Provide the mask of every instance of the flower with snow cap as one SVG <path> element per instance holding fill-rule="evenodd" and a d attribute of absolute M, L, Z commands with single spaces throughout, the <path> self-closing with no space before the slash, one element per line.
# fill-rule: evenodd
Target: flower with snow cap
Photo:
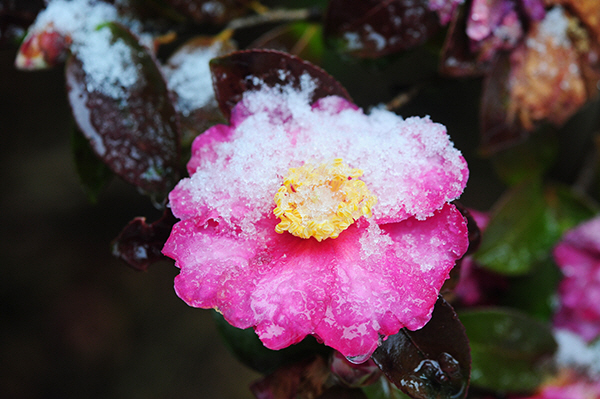
<path fill-rule="evenodd" d="M 264 345 L 272 349 L 281 349 L 312 335 L 357 363 L 365 360 L 373 353 L 381 339 L 397 333 L 401 328 L 419 329 L 429 322 L 439 291 L 453 266 L 468 248 L 468 233 L 465 219 L 451 202 L 463 192 L 468 176 L 467 163 L 449 140 L 445 128 L 427 118 L 403 118 L 379 108 L 368 115 L 341 97 L 329 96 L 310 104 L 309 100 L 317 84 L 304 74 L 299 89 L 288 86 L 266 87 L 247 92 L 233 109 L 229 126 L 215 125 L 195 140 L 188 166 L 190 177 L 182 180 L 169 196 L 170 206 L 178 221 L 162 251 L 182 270 L 175 280 L 176 293 L 191 306 L 217 309 L 231 325 L 241 328 L 253 327 Z"/>

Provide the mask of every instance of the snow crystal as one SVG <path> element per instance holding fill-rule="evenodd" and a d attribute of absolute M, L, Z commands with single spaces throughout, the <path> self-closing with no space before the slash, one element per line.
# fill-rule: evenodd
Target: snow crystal
<path fill-rule="evenodd" d="M 98 91 L 112 98 L 123 98 L 127 93 L 126 89 L 138 82 L 140 78 L 137 67 L 134 63 L 130 46 L 120 39 L 114 39 L 109 28 L 97 29 L 103 24 L 109 22 L 119 22 L 126 26 L 134 33 L 141 37 L 140 42 L 146 46 L 151 45 L 152 39 L 147 35 L 140 34 L 142 27 L 140 23 L 119 14 L 115 6 L 98 0 L 51 0 L 44 11 L 39 13 L 34 24 L 29 31 L 31 35 L 39 31 L 51 29 L 71 39 L 71 50 L 82 63 L 82 67 L 86 73 L 87 91 Z"/>
<path fill-rule="evenodd" d="M 222 50 L 222 44 L 216 43 L 211 46 L 205 47 L 193 47 L 185 48 L 173 55 L 164 70 L 169 88 L 177 94 L 179 110 L 184 116 L 188 116 L 192 112 L 207 105 L 211 102 L 215 102 L 209 65 L 209 61 L 219 55 Z"/>
<path fill-rule="evenodd" d="M 460 152 L 453 147 L 443 126 L 432 122 L 427 118 L 410 118 L 406 120 L 386 110 L 377 109 L 367 116 L 359 109 L 348 107 L 341 110 L 333 103 L 325 102 L 314 108 L 308 103 L 316 84 L 304 76 L 302 90 L 295 90 L 288 86 L 246 92 L 242 101 L 237 107 L 247 117 L 241 120 L 232 119 L 235 127 L 228 141 L 215 143 L 203 151 L 212 151 L 218 156 L 204 157 L 198 154 L 199 166 L 189 179 L 183 180 L 180 187 L 188 192 L 194 202 L 206 204 L 224 220 L 243 226 L 251 224 L 274 209 L 274 196 L 290 168 L 300 166 L 307 162 L 318 164 L 341 157 L 348 166 L 364 171 L 361 179 L 379 200 L 373 210 L 374 220 L 395 220 L 414 215 L 421 219 L 429 216 L 446 202 L 455 199 L 462 191 L 466 182 L 466 166 Z M 240 203 L 244 210 L 239 211 Z"/>
<path fill-rule="evenodd" d="M 566 330 L 557 330 L 553 333 L 558 344 L 558 350 L 555 356 L 555 359 L 558 365 L 577 369 L 587 373 L 590 377 L 595 378 L 600 377 L 600 340 L 593 344 L 589 345 L 577 334 Z"/>
<path fill-rule="evenodd" d="M 359 34 L 355 32 L 345 32 L 343 36 L 346 42 L 345 43 L 347 50 L 351 51 L 355 50 L 359 50 L 363 48 L 363 45 L 360 38 Z"/>
<path fill-rule="evenodd" d="M 95 29 L 99 25 L 108 21 L 114 21 L 118 19 L 117 10 L 113 5 L 95 0 L 51 0 L 46 9 L 39 13 L 34 24 L 30 29 L 34 31 L 40 29 L 44 29 L 51 24 L 54 30 L 62 34 L 70 34 L 76 41 L 78 35 L 83 34 Z"/>
<path fill-rule="evenodd" d="M 367 38 L 375 43 L 376 47 L 376 50 L 380 51 L 384 49 L 386 45 L 386 39 L 380 34 L 376 32 L 375 31 L 372 27 L 372 26 L 367 24 L 364 27 L 367 32 L 368 33 Z"/>
<path fill-rule="evenodd" d="M 111 43 L 113 36 L 110 28 L 104 28 L 97 31 L 91 32 L 86 36 L 85 44 L 77 47 L 77 56 L 81 60 L 83 68 L 86 73 L 87 92 L 100 92 L 116 99 L 128 97 L 126 89 L 136 84 L 141 77 L 138 71 L 138 67 L 133 61 L 131 48 L 119 38 Z"/>
<path fill-rule="evenodd" d="M 545 37 L 551 37 L 555 46 L 570 47 L 570 41 L 567 32 L 569 22 L 562 7 L 556 7 L 546 13 L 545 17 L 540 24 L 540 33 Z"/>

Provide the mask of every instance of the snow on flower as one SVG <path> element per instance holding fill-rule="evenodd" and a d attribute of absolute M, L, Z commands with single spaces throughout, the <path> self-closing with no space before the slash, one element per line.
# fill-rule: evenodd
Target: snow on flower
<path fill-rule="evenodd" d="M 440 289 L 454 264 L 468 248 L 468 234 L 465 220 L 451 202 L 463 192 L 468 176 L 467 163 L 449 140 L 445 128 L 426 118 L 403 118 L 378 108 L 369 115 L 340 97 L 329 96 L 310 106 L 309 99 L 316 86 L 305 74 L 300 90 L 286 86 L 247 92 L 233 110 L 230 125 L 215 125 L 195 140 L 188 168 L 191 177 L 182 180 L 168 197 L 173 213 L 179 220 L 163 250 L 181 270 L 174 283 L 177 294 L 191 306 L 218 309 L 229 323 L 239 328 L 253 327 L 267 348 L 282 349 L 311 334 L 356 362 L 364 361 L 376 349 L 381 338 L 397 333 L 403 326 L 413 330 L 423 327 L 429 320 Z"/>
<path fill-rule="evenodd" d="M 469 11 L 466 26 L 466 33 L 470 40 L 472 51 L 482 51 L 480 58 L 484 60 L 491 59 L 500 50 L 512 50 L 524 36 L 524 27 L 522 21 L 537 21 L 542 19 L 545 14 L 543 2 L 539 0 L 492 0 L 474 0 Z"/>
<path fill-rule="evenodd" d="M 559 306 L 553 322 L 557 328 L 564 328 L 577 333 L 588 342 L 600 336 L 600 217 L 597 217 L 568 232 L 554 250 L 554 257 L 564 275 L 558 290 Z"/>

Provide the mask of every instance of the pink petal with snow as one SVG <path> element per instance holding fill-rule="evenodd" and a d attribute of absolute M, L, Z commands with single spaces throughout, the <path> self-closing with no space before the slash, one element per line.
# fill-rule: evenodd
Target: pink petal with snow
<path fill-rule="evenodd" d="M 175 281 L 176 291 L 189 305 L 204 308 L 217 308 L 232 325 L 241 328 L 254 326 L 262 342 L 271 349 L 281 349 L 299 341 L 309 334 L 315 334 L 325 343 L 347 356 L 368 356 L 377 348 L 380 334 L 385 336 L 397 333 L 400 328 L 419 329 L 429 320 L 440 289 L 450 270 L 468 246 L 467 231 L 464 219 L 454 206 L 448 205 L 425 221 L 410 219 L 400 223 L 383 226 L 383 232 L 366 226 L 352 226 L 337 239 L 319 243 L 315 239 L 306 240 L 287 234 L 279 235 L 274 232 L 275 220 L 262 221 L 266 228 L 267 242 L 262 244 L 251 239 L 241 239 L 215 225 L 203 227 L 191 219 L 177 223 L 164 249 L 165 254 L 176 259 L 181 271 Z"/>
<path fill-rule="evenodd" d="M 313 334 L 346 356 L 368 357 L 377 347 L 380 337 L 397 333 L 402 328 L 419 329 L 429 320 L 439 291 L 451 268 L 468 247 L 468 233 L 464 218 L 450 202 L 461 194 L 468 176 L 466 162 L 449 140 L 444 127 L 425 118 L 403 119 L 385 110 L 376 110 L 367 116 L 355 105 L 337 97 L 328 97 L 310 105 L 310 89 L 298 91 L 287 86 L 245 93 L 243 100 L 232 110 L 231 126 L 215 126 L 195 140 L 189 166 L 190 178 L 182 180 L 169 196 L 174 215 L 183 220 L 175 226 L 163 252 L 174 259 L 181 272 L 174 282 L 178 295 L 192 306 L 218 309 L 229 323 L 240 328 L 254 327 L 262 342 L 269 348 L 280 349 L 302 340 L 306 335 Z M 274 196 L 288 170 L 308 162 L 324 162 L 340 157 L 351 166 L 363 170 L 362 179 L 378 199 L 371 220 L 361 218 L 336 238 L 319 241 L 275 233 Z"/>

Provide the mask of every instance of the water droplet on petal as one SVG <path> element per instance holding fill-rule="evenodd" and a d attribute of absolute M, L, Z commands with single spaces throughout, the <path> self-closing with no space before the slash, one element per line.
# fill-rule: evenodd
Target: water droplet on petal
<path fill-rule="evenodd" d="M 366 362 L 370 357 L 370 355 L 358 355 L 356 356 L 346 356 L 346 359 L 350 362 L 354 364 L 360 364 Z"/>

